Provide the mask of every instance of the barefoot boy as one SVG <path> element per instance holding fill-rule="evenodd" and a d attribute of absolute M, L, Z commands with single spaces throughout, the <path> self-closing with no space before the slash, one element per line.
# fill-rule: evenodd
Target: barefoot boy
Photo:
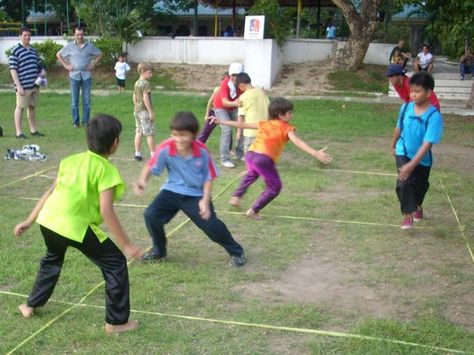
<path fill-rule="evenodd" d="M 14 232 L 16 236 L 22 235 L 35 221 L 39 224 L 47 249 L 46 255 L 42 258 L 35 282 L 26 304 L 19 305 L 19 309 L 24 318 L 31 318 L 36 308 L 44 306 L 51 296 L 59 278 L 67 248 L 71 246 L 79 250 L 101 269 L 105 281 L 106 303 L 105 331 L 109 334 L 124 332 L 134 329 L 139 325 L 136 321 L 130 321 L 129 283 L 127 264 L 124 254 L 132 258 L 139 258 L 139 248 L 130 242 L 121 225 L 113 209 L 113 201 L 121 197 L 124 191 L 124 184 L 117 169 L 107 160 L 117 149 L 122 125 L 116 118 L 105 115 L 99 115 L 88 123 L 87 131 L 88 151 L 73 155 L 61 161 L 56 181 L 45 193 L 34 208 L 27 219 L 16 226 Z M 99 227 L 103 220 L 123 252 L 115 245 Z"/>

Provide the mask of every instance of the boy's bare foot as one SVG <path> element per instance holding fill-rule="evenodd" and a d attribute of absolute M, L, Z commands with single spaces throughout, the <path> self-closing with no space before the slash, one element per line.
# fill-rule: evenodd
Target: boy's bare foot
<path fill-rule="evenodd" d="M 106 323 L 105 327 L 105 331 L 108 335 L 117 334 L 129 331 L 136 329 L 139 325 L 138 321 L 132 320 L 134 321 L 128 321 L 127 323 L 119 325 L 113 325 Z"/>
<path fill-rule="evenodd" d="M 34 308 L 30 307 L 25 304 L 22 304 L 18 306 L 18 308 L 24 319 L 29 319 L 33 316 L 34 312 Z"/>
<path fill-rule="evenodd" d="M 241 206 L 241 200 L 240 198 L 236 196 L 232 196 L 230 200 L 229 199 L 229 204 L 233 206 L 233 207 L 240 208 Z"/>
<path fill-rule="evenodd" d="M 252 218 L 256 220 L 260 220 L 261 218 L 261 216 L 251 208 L 252 209 L 250 209 L 246 212 L 246 216 L 250 218 Z"/>

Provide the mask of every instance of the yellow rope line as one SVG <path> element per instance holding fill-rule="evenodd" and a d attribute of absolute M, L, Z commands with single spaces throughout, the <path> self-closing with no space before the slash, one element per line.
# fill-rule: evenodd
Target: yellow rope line
<path fill-rule="evenodd" d="M 49 168 L 39 171 L 24 177 L 16 180 L 14 180 L 2 185 L 0 185 L 0 189 L 17 183 L 42 174 L 54 168 L 55 167 L 49 167 Z"/>
<path fill-rule="evenodd" d="M 102 281 L 95 286 L 76 304 L 72 304 L 72 306 L 64 311 L 54 318 L 48 322 L 35 332 L 25 339 L 11 350 L 7 354 L 7 355 L 11 354 L 17 350 L 33 338 L 39 334 L 50 326 L 65 315 L 78 306 L 80 306 L 85 299 L 91 295 L 94 291 L 106 282 Z M 219 197 L 239 176 L 239 174 L 228 183 L 224 187 L 220 192 L 216 194 L 213 200 Z M 174 233 L 187 223 L 191 219 L 187 218 L 171 231 L 168 233 L 168 237 Z M 130 260 L 126 265 L 130 265 L 134 260 Z"/>
<path fill-rule="evenodd" d="M 223 324 L 235 326 L 259 328 L 268 329 L 298 333 L 313 334 L 325 336 L 344 338 L 349 338 L 372 341 L 377 341 L 422 348 L 439 351 L 461 354 L 474 354 L 474 352 L 465 351 L 429 345 L 387 338 L 383 338 L 371 336 L 349 333 L 306 328 L 301 328 L 282 326 L 278 326 L 266 324 L 245 322 L 207 318 L 166 313 L 138 310 L 131 310 L 132 313 L 136 313 L 174 318 L 213 323 Z M 51 301 L 72 306 L 70 310 L 77 307 L 87 307 L 101 309 L 105 309 L 104 306 L 85 304 L 81 302 L 77 304 L 70 302 L 50 299 Z M 0 291 L 0 294 L 22 297 L 27 297 L 29 296 L 6 291 Z"/>
<path fill-rule="evenodd" d="M 466 246 L 473 262 L 474 264 L 474 254 L 471 248 L 467 238 L 464 232 L 465 228 L 461 223 L 456 210 L 449 195 L 445 186 L 440 177 L 440 183 L 445 193 L 452 210 L 453 213 L 458 224 L 458 229 L 460 233 L 464 240 Z"/>

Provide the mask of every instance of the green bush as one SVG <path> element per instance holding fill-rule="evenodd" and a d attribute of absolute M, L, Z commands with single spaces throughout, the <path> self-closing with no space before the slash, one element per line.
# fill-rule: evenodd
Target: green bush
<path fill-rule="evenodd" d="M 31 45 L 34 49 L 35 48 L 44 65 L 48 68 L 56 64 L 57 59 L 55 54 L 64 47 L 63 46 L 55 42 L 50 39 L 39 43 L 35 43 Z"/>
<path fill-rule="evenodd" d="M 119 55 L 122 51 L 122 44 L 121 40 L 117 38 L 107 37 L 101 37 L 91 42 L 102 52 L 102 58 L 100 62 L 100 65 L 108 66 L 112 66 L 116 61 Z"/>
<path fill-rule="evenodd" d="M 49 39 L 43 42 L 31 44 L 32 47 L 35 48 L 44 65 L 48 68 L 56 64 L 57 59 L 56 54 L 63 46 Z M 5 51 L 5 56 L 10 57 L 12 53 L 14 46 Z"/>

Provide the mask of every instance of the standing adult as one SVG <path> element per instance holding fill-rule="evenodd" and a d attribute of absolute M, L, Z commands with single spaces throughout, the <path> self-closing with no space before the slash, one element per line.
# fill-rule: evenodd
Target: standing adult
<path fill-rule="evenodd" d="M 35 116 L 39 93 L 39 90 L 35 83 L 40 73 L 44 68 L 38 55 L 35 49 L 30 46 L 31 36 L 31 31 L 27 28 L 21 28 L 19 32 L 20 42 L 13 48 L 11 56 L 9 58 L 9 65 L 10 73 L 14 82 L 16 90 L 16 106 L 14 114 L 14 119 L 16 134 L 16 138 L 27 138 L 23 132 L 21 127 L 23 112 L 26 107 L 27 115 L 31 135 L 36 136 L 45 136 L 37 130 Z"/>
<path fill-rule="evenodd" d="M 82 93 L 83 115 L 81 124 L 85 125 L 89 122 L 90 114 L 90 96 L 92 81 L 92 76 L 91 72 L 95 67 L 99 61 L 102 55 L 101 51 L 91 43 L 84 40 L 84 28 L 77 27 L 74 31 L 74 40 L 61 49 L 56 55 L 58 60 L 69 73 L 71 96 L 71 106 L 74 128 L 80 127 L 79 104 L 79 91 L 83 92 Z"/>
<path fill-rule="evenodd" d="M 333 40 L 336 39 L 336 26 L 331 22 L 330 21 L 326 29 L 326 38 L 329 39 Z"/>
<path fill-rule="evenodd" d="M 396 64 L 393 57 L 398 54 L 402 59 L 403 61 L 402 66 L 405 67 L 408 61 L 411 57 L 411 54 L 408 48 L 407 48 L 404 40 L 400 40 L 397 45 L 393 49 L 390 54 L 389 59 L 389 63 L 392 64 Z"/>
<path fill-rule="evenodd" d="M 415 72 L 424 71 L 428 71 L 426 72 L 431 73 L 433 69 L 433 64 L 434 58 L 432 54 L 430 52 L 429 46 L 427 45 L 423 45 L 422 47 L 422 51 L 418 54 L 413 63 L 413 67 Z"/>
<path fill-rule="evenodd" d="M 238 99 L 242 92 L 240 90 L 236 85 L 236 75 L 243 72 L 243 65 L 239 63 L 232 63 L 229 67 L 229 76 L 223 79 L 220 85 L 219 90 L 214 96 L 214 109 L 216 117 L 221 120 L 237 120 L 237 109 L 240 104 Z M 221 125 L 220 150 L 220 159 L 221 165 L 227 168 L 234 168 L 235 164 L 232 162 L 230 153 L 232 142 L 232 127 Z M 236 150 L 236 158 L 239 159 L 243 156 L 242 142 L 238 142 Z"/>
<path fill-rule="evenodd" d="M 467 49 L 465 53 L 460 59 L 460 80 L 464 80 L 466 72 L 467 73 L 471 73 L 471 76 L 474 80 L 474 56 L 471 51 L 470 49 Z"/>

